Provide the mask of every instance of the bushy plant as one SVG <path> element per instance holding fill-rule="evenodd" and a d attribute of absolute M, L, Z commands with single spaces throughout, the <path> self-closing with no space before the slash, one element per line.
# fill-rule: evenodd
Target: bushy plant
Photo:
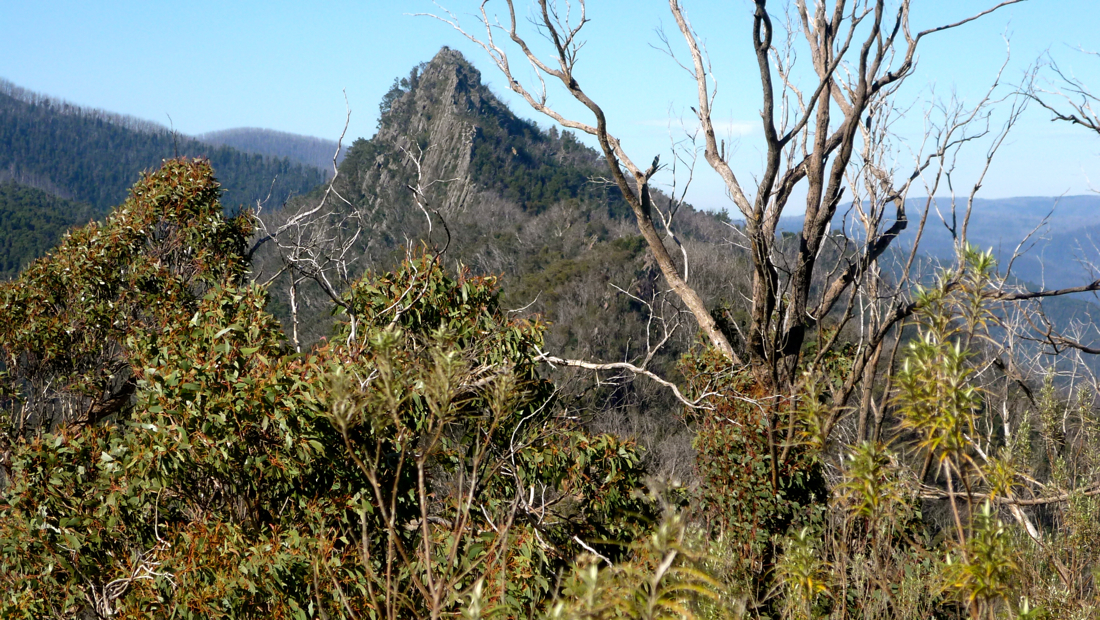
<path fill-rule="evenodd" d="M 591 436 L 556 407 L 554 386 L 539 376 L 536 367 L 543 327 L 535 322 L 507 318 L 500 309 L 493 279 L 464 276 L 451 278 L 434 258 L 425 257 L 405 263 L 396 273 L 365 277 L 347 294 L 348 322 L 318 354 L 329 369 L 329 417 L 341 436 L 346 454 L 367 482 L 359 499 L 364 526 L 378 533 L 364 549 L 364 570 L 376 583 L 368 605 L 391 617 L 434 616 L 457 607 L 461 594 L 480 579 L 484 605 L 503 613 L 527 615 L 534 612 L 555 587 L 554 573 L 584 549 L 618 557 L 622 545 L 640 531 L 647 506 L 632 493 L 641 483 L 640 454 L 632 444 L 608 435 Z"/>
<path fill-rule="evenodd" d="M 221 190 L 205 160 L 170 160 L 135 185 L 128 200 L 105 219 L 70 231 L 56 249 L 30 265 L 16 280 L 0 283 L 0 352 L 5 373 L 0 376 L 0 400 L 11 416 L 4 424 L 16 435 L 75 421 L 93 423 L 124 411 L 134 393 L 136 378 L 128 373 L 127 336 L 157 330 L 168 315 L 190 316 L 206 291 L 216 284 L 239 284 L 247 268 L 244 250 L 253 225 L 248 215 L 224 218 L 219 200 Z"/>
<path fill-rule="evenodd" d="M 173 162 L 138 190 L 162 193 L 204 216 L 186 225 L 168 226 L 171 251 L 157 259 L 142 256 L 136 240 L 123 259 L 95 264 L 114 287 L 96 312 L 133 312 L 139 320 L 125 327 L 117 316 L 101 335 L 119 373 L 134 385 L 123 406 L 107 420 L 61 418 L 53 426 L 10 436 L 10 468 L 0 491 L 0 613 L 4 617 L 205 617 L 257 618 L 437 616 L 457 610 L 463 595 L 480 582 L 487 605 L 506 615 L 527 615 L 542 607 L 556 586 L 555 574 L 584 549 L 616 558 L 645 524 L 649 504 L 632 492 L 641 484 L 640 453 L 631 442 L 587 433 L 555 403 L 555 388 L 536 372 L 542 325 L 508 317 L 499 308 L 493 279 L 447 276 L 440 262 L 427 256 L 407 262 L 393 273 L 368 275 L 347 293 L 347 316 L 333 340 L 307 357 L 289 350 L 278 325 L 266 311 L 265 289 L 239 283 L 243 265 L 227 258 L 214 267 L 198 226 L 225 231 L 210 170 L 201 163 Z M 31 296 L 41 274 L 63 272 L 67 258 L 50 255 L 15 288 Z M 30 322 L 19 332 L 25 357 L 46 346 Z M 189 193 L 172 185 L 182 178 L 208 189 Z M 82 336 L 93 356 L 85 364 L 95 375 L 93 336 Z M 64 329 L 64 320 L 52 319 L 42 329 Z M 74 232 L 69 244 L 92 233 Z M 130 222 L 117 213 L 109 223 Z"/>
<path fill-rule="evenodd" d="M 756 382 L 748 372 L 734 370 L 725 358 L 710 349 L 685 357 L 681 368 L 697 394 L 706 396 L 700 408 L 689 410 L 685 415 L 697 425 L 695 444 L 699 487 L 694 499 L 694 509 L 728 549 L 722 554 L 729 562 L 726 568 L 732 583 L 752 583 L 758 599 L 766 599 L 777 554 L 782 554 L 780 539 L 792 528 L 796 531 L 819 520 L 828 495 L 817 452 L 811 444 L 792 440 L 787 428 L 777 429 L 774 422 L 780 412 L 802 407 L 797 401 L 761 394 L 755 391 Z"/>

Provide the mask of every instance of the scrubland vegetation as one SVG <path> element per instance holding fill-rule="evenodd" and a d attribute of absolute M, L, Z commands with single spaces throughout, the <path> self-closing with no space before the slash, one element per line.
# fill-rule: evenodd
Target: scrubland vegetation
<path fill-rule="evenodd" d="M 1100 417 L 1090 362 L 1095 325 L 1053 322 L 1044 301 L 1100 291 L 1100 279 L 1061 289 L 1030 288 L 966 238 L 970 202 L 951 200 L 955 260 L 935 261 L 893 243 L 908 225 L 922 230 L 938 210 L 930 198 L 915 211 L 909 189 L 922 178 L 931 197 L 970 143 L 1005 138 L 970 124 L 1007 107 L 1006 131 L 1028 101 L 1038 101 L 1075 123 L 1100 132 L 1087 107 L 1018 85 L 1002 97 L 999 83 L 976 106 L 944 105 L 913 174 L 890 167 L 894 85 L 911 75 L 919 34 L 908 30 L 908 3 L 838 2 L 833 16 L 797 2 L 786 34 L 804 35 L 815 60 L 810 89 L 797 89 L 765 0 L 756 0 L 753 36 L 765 89 L 765 169 L 752 192 L 742 187 L 711 127 L 709 65 L 679 2 L 669 4 L 699 85 L 700 156 L 724 178 L 741 220 L 695 211 L 680 193 L 649 187 L 660 165 L 636 167 L 572 72 L 581 25 L 543 3 L 539 26 L 553 44 L 548 61 L 531 51 L 514 19 L 503 27 L 519 54 L 586 107 L 595 124 L 563 117 L 513 79 L 503 49 L 482 41 L 511 88 L 563 126 L 596 138 L 598 153 L 564 130 L 545 131 L 516 117 L 481 84 L 478 71 L 448 48 L 393 85 L 375 138 L 355 142 L 331 181 L 280 208 L 227 214 L 210 160 L 176 158 L 145 174 L 105 219 L 69 230 L 55 248 L 0 287 L 0 618 L 757 618 L 761 619 L 1094 618 L 1100 613 Z M 776 228 L 797 186 L 807 187 L 801 231 L 783 233 Z M 858 232 L 830 228 L 839 208 L 858 215 Z"/>
<path fill-rule="evenodd" d="M 72 231 L 55 251 L 2 288 L 6 418 L 0 520 L 1 605 L 4 617 L 393 617 L 483 616 L 622 617 L 1088 617 L 1096 611 L 1096 458 L 1100 432 L 1092 393 L 1048 380 L 1037 392 L 1007 379 L 988 380 L 992 259 L 972 250 L 919 297 L 911 336 L 902 351 L 881 439 L 839 446 L 827 442 L 828 394 L 850 363 L 839 353 L 795 396 L 769 405 L 791 414 L 794 441 L 777 442 L 751 375 L 702 344 L 680 363 L 695 405 L 682 413 L 696 435 L 696 478 L 687 488 L 646 476 L 640 447 L 629 439 L 587 431 L 539 369 L 545 325 L 503 312 L 493 279 L 451 272 L 431 254 L 412 258 L 391 273 L 367 273 L 348 290 L 335 336 L 307 354 L 296 354 L 265 307 L 267 291 L 246 279 L 250 215 L 224 219 L 208 164 L 175 160 L 147 177 L 105 222 Z"/>

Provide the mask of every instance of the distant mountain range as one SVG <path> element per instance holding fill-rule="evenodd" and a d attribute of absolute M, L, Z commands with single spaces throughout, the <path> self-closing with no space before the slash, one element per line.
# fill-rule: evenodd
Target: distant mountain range
<path fill-rule="evenodd" d="M 3 81 L 0 85 L 0 172 L 4 179 L 31 186 L 67 199 L 85 202 L 102 211 L 122 202 L 141 171 L 158 167 L 163 159 L 175 156 L 207 156 L 217 171 L 225 192 L 223 203 L 229 208 L 254 204 L 258 199 L 280 204 L 292 196 L 309 191 L 323 180 L 318 168 L 280 159 L 243 152 L 233 148 L 208 144 L 178 134 L 156 124 L 79 106 L 24 90 Z"/>
<path fill-rule="evenodd" d="M 333 159 L 338 145 L 336 141 L 260 128 L 235 128 L 196 135 L 195 139 L 208 144 L 231 147 L 240 151 L 278 158 L 287 158 L 293 162 L 320 169 L 330 178 L 332 174 Z M 348 146 L 346 142 L 337 159 L 337 163 L 343 161 Z"/>
<path fill-rule="evenodd" d="M 976 199 L 967 230 L 968 242 L 982 250 L 992 250 L 1002 271 L 1010 266 L 1015 278 L 1041 288 L 1065 288 L 1092 281 L 1100 277 L 1100 194 L 1056 197 L 1020 197 L 997 199 Z M 933 201 L 920 241 L 919 252 L 938 259 L 951 260 L 955 253 L 955 240 L 948 227 L 954 221 L 958 231 L 962 227 L 966 200 L 957 203 L 953 214 L 950 198 L 938 198 Z M 919 220 L 927 201 L 926 197 L 907 200 L 906 207 L 909 223 L 898 241 L 899 247 L 911 248 L 919 227 Z M 833 222 L 833 230 L 843 230 L 857 239 L 862 233 L 856 214 L 849 205 L 839 208 Z M 792 232 L 801 231 L 802 217 L 782 218 L 778 230 Z M 891 217 L 882 223 L 883 228 L 889 228 L 894 222 Z"/>
<path fill-rule="evenodd" d="M 968 231 L 968 238 L 973 245 L 983 249 L 992 249 L 1003 270 L 1016 252 L 1024 253 L 1012 264 L 1012 272 L 1017 278 L 1047 288 L 1061 288 L 1075 286 L 1098 278 L 1100 266 L 1100 195 L 1054 197 L 1024 197 L 1000 199 L 976 199 Z M 929 216 L 925 239 L 921 243 L 921 250 L 936 257 L 950 257 L 953 252 L 953 239 L 939 215 L 934 213 Z M 950 222 L 950 201 L 937 200 L 942 214 Z M 903 241 L 911 241 L 912 234 L 901 237 Z"/>

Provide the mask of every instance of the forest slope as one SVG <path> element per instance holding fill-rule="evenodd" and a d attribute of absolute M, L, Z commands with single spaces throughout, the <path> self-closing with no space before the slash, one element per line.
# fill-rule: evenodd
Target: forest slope
<path fill-rule="evenodd" d="M 38 189 L 8 181 L 0 184 L 0 280 L 13 277 L 32 260 L 42 255 L 44 250 L 56 246 L 67 229 L 75 225 L 84 224 L 93 218 L 95 211 L 89 204 L 66 200 Z"/>
<path fill-rule="evenodd" d="M 264 200 L 269 204 L 281 204 L 293 195 L 306 193 L 324 179 L 320 170 L 287 160 L 246 153 L 226 146 L 213 146 L 172 132 L 156 124 L 74 105 L 28 91 L 6 82 L 0 82 L 0 180 L 11 180 L 43 190 L 57 196 L 90 204 L 102 215 L 113 205 L 122 203 L 141 171 L 156 169 L 164 159 L 176 156 L 209 157 L 225 192 L 222 203 L 230 209 Z"/>

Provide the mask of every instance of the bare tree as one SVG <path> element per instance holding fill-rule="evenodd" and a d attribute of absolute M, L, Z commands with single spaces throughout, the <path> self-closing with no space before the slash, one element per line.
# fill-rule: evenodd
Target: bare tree
<path fill-rule="evenodd" d="M 1031 81 L 1027 94 L 1041 106 L 1052 114 L 1051 120 L 1071 123 L 1096 133 L 1100 135 L 1100 100 L 1085 83 L 1071 73 L 1064 71 L 1052 57 L 1047 56 L 1044 62 L 1038 63 L 1031 77 L 1038 78 L 1039 70 L 1046 69 L 1053 75 L 1044 84 L 1040 84 L 1036 78 Z M 1086 52 L 1091 55 L 1100 57 L 1100 53 Z"/>
<path fill-rule="evenodd" d="M 359 274 L 369 247 L 372 230 L 386 227 L 385 219 L 380 223 L 377 216 L 386 210 L 383 199 L 377 198 L 361 204 L 344 196 L 338 163 L 351 114 L 349 105 L 344 127 L 332 158 L 332 175 L 318 199 L 301 201 L 295 209 L 280 209 L 265 217 L 257 217 L 259 234 L 249 254 L 253 256 L 266 245 L 275 249 L 263 256 L 262 263 L 274 258 L 275 267 L 265 264 L 259 266 L 257 277 L 269 283 L 286 274 L 286 291 L 290 314 L 291 343 L 299 353 L 302 347 L 300 309 L 303 300 L 302 289 L 308 283 L 316 286 L 329 302 L 350 311 L 342 296 L 347 287 Z M 437 257 L 446 252 L 451 240 L 450 232 L 441 212 L 433 204 L 434 186 L 449 184 L 459 179 L 430 179 L 424 165 L 427 152 L 413 141 L 406 139 L 407 144 L 398 146 L 413 173 L 411 182 L 405 186 L 414 204 L 425 219 L 424 242 Z M 421 274 L 392 308 L 394 322 L 417 300 L 416 285 L 430 274 Z M 411 258 L 416 250 L 413 241 L 406 239 L 405 258 Z M 433 222 L 439 222 L 441 231 L 437 232 Z M 257 206 L 257 216 L 262 210 L 262 205 Z M 429 261 L 433 268 L 438 261 Z"/>
<path fill-rule="evenodd" d="M 847 325 L 861 332 L 846 380 L 832 395 L 834 410 L 825 429 L 830 432 L 860 385 L 860 435 L 868 434 L 870 410 L 880 426 L 884 401 L 874 402 L 872 385 L 897 352 L 897 326 L 920 307 L 905 290 L 918 254 L 914 245 L 889 286 L 881 261 L 900 252 L 889 252 L 914 216 L 906 211 L 909 189 L 918 183 L 932 196 L 950 181 L 960 148 L 982 138 L 988 146 L 983 170 L 966 198 L 943 209 L 931 198 L 924 203 L 916 236 L 918 243 L 930 213 L 938 215 L 963 249 L 973 201 L 994 156 L 1024 107 L 1018 96 L 1008 103 L 1000 94 L 1000 72 L 986 96 L 969 108 L 956 102 L 935 105 L 926 116 L 927 133 L 907 169 L 894 162 L 892 120 L 902 113 L 896 102 L 899 87 L 915 73 L 917 50 L 926 37 L 965 25 L 1021 0 L 998 1 L 964 19 L 914 33 L 910 25 L 911 0 L 902 0 L 890 8 L 884 0 L 840 0 L 809 3 L 797 0 L 777 18 L 767 0 L 755 0 L 751 34 L 760 82 L 764 167 L 751 188 L 731 166 L 728 152 L 716 136 L 713 107 L 717 91 L 710 58 L 681 1 L 670 0 L 669 8 L 690 59 L 679 64 L 694 78 L 704 159 L 719 175 L 744 221 L 744 245 L 752 256 L 751 295 L 743 336 L 724 332 L 666 243 L 681 249 L 667 225 L 671 213 L 654 204 L 649 185 L 660 164 L 656 157 L 650 166 L 637 165 L 622 142 L 608 131 L 607 111 L 590 96 L 574 71 L 582 52 L 581 32 L 588 21 L 585 1 L 563 6 L 551 0 L 537 0 L 531 19 L 535 31 L 550 43 L 553 53 L 541 56 L 529 43 L 513 0 L 502 2 L 508 16 L 502 21 L 491 14 L 489 0 L 480 3 L 481 36 L 463 27 L 453 12 L 430 16 L 448 23 L 486 51 L 511 88 L 536 110 L 563 126 L 596 137 L 613 181 L 625 198 L 669 288 L 678 296 L 712 346 L 721 351 L 733 364 L 751 371 L 755 383 L 769 393 L 798 395 L 805 377 L 840 343 L 841 328 Z M 549 103 L 547 82 L 556 81 L 592 115 L 589 120 L 565 116 Z M 805 216 L 795 248 L 784 248 L 776 229 L 783 214 L 796 210 L 804 191 Z M 512 58 L 516 53 L 536 70 L 537 86 L 524 85 L 513 72 Z M 857 234 L 831 230 L 840 206 L 850 203 Z M 998 292 L 1001 301 L 1015 301 L 1067 291 Z M 808 73 L 795 65 L 798 50 L 808 50 L 812 65 L 811 80 L 799 80 Z M 1007 120 L 994 123 L 992 109 L 1008 104 Z M 806 343 L 818 339 L 817 352 L 808 359 Z M 668 53 L 676 57 L 676 47 L 662 36 Z M 1100 280 L 1081 288 L 1096 291 Z"/>

